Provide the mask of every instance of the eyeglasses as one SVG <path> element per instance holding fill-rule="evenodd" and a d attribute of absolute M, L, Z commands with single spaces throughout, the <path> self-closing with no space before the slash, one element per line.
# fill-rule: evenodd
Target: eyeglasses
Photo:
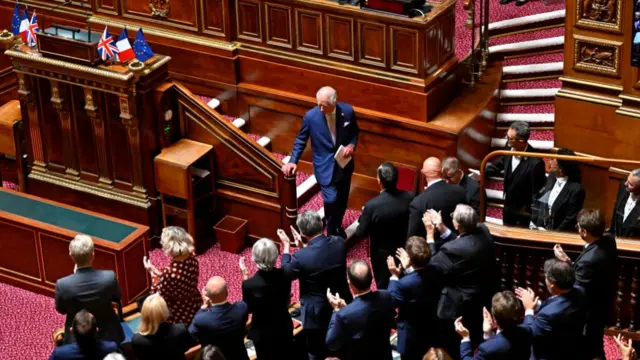
<path fill-rule="evenodd" d="M 505 138 L 507 141 L 508 142 L 525 142 L 525 140 L 515 137 L 510 137 L 507 135 L 506 134 Z"/>

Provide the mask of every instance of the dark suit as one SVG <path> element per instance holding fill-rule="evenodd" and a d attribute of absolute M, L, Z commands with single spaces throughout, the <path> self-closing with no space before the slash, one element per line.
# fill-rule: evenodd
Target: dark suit
<path fill-rule="evenodd" d="M 585 334 L 587 338 L 587 343 L 592 355 L 604 358 L 603 342 L 604 326 L 608 324 L 613 308 L 617 282 L 616 276 L 617 248 L 613 234 L 605 233 L 600 239 L 593 243 L 588 245 L 578 257 L 574 263 L 576 274 L 576 283 L 585 290 L 588 314 Z"/>
<path fill-rule="evenodd" d="M 291 287 L 291 280 L 282 269 L 273 269 L 269 271 L 259 270 L 254 276 L 242 282 L 243 301 L 248 305 L 249 312 L 253 314 L 249 335 L 254 344 L 258 358 L 263 360 L 276 359 L 287 359 L 291 352 L 293 324 L 288 309 L 290 303 Z"/>
<path fill-rule="evenodd" d="M 492 296 L 497 289 L 497 284 L 495 264 L 495 246 L 491 235 L 485 224 L 479 224 L 477 229 L 473 233 L 463 234 L 456 238 L 456 234 L 452 233 L 436 254 L 431 258 L 430 263 L 439 271 L 443 287 L 438 302 L 438 317 L 444 330 L 440 332 L 442 336 L 441 341 L 447 349 L 450 354 L 457 354 L 459 349 L 458 343 L 459 339 L 453 328 L 453 322 L 458 316 L 463 316 L 465 325 L 470 331 L 474 345 L 480 341 L 482 322 L 482 307 L 488 305 Z M 433 249 L 433 244 L 429 246 Z"/>
<path fill-rule="evenodd" d="M 395 312 L 390 294 L 383 290 L 368 293 L 354 298 L 352 303 L 333 313 L 326 336 L 326 343 L 328 348 L 333 351 L 339 351 L 341 360 L 374 359 L 392 359 L 392 354 L 390 342 L 391 329 L 394 324 Z"/>
<path fill-rule="evenodd" d="M 142 335 L 139 333 L 135 333 L 132 338 L 131 344 L 133 352 L 138 360 L 153 360 L 157 359 L 176 360 L 180 360 L 185 359 L 185 353 L 196 343 L 189 333 L 185 324 L 172 324 L 164 322 L 160 324 L 156 333 L 152 335 Z"/>
<path fill-rule="evenodd" d="M 422 221 L 424 213 L 429 209 L 433 209 L 441 212 L 443 223 L 452 230 L 453 226 L 451 215 L 459 203 L 466 204 L 466 194 L 464 189 L 457 185 L 447 183 L 442 180 L 428 186 L 424 192 L 414 198 L 410 205 L 410 212 L 409 227 L 407 237 L 414 236 L 426 237 L 426 230 Z"/>
<path fill-rule="evenodd" d="M 294 142 L 289 163 L 297 164 L 306 146 L 308 139 L 311 138 L 312 160 L 315 176 L 321 187 L 325 211 L 325 220 L 329 234 L 338 234 L 347 205 L 351 178 L 354 168 L 354 160 L 350 161 L 343 170 L 336 162 L 334 156 L 340 146 L 356 145 L 359 131 L 354 111 L 351 105 L 344 103 L 338 102 L 335 109 L 336 139 L 334 144 L 325 116 L 317 106 L 310 110 L 304 115 L 301 127 Z"/>
<path fill-rule="evenodd" d="M 479 215 L 480 207 L 480 191 L 479 182 L 467 175 L 463 175 L 459 183 L 457 184 L 465 189 L 467 204 L 470 205 Z"/>
<path fill-rule="evenodd" d="M 96 346 L 88 356 L 86 351 L 81 350 L 77 343 L 68 344 L 58 347 L 56 347 L 49 358 L 49 360 L 91 360 L 102 359 L 107 355 L 111 353 L 120 353 L 117 343 L 110 341 L 97 341 Z"/>
<path fill-rule="evenodd" d="M 397 190 L 393 191 L 383 190 L 380 194 L 366 203 L 362 212 L 356 232 L 356 239 L 361 239 L 368 236 L 370 240 L 370 255 L 377 288 L 386 290 L 390 275 L 386 262 L 387 256 L 395 256 L 396 249 L 404 247 L 408 228 L 409 210 L 409 205 L 413 198 L 413 193 Z"/>
<path fill-rule="evenodd" d="M 228 303 L 213 306 L 207 309 L 200 309 L 196 314 L 189 328 L 189 333 L 196 338 L 202 346 L 213 345 L 219 348 L 224 356 L 228 359 L 248 360 L 247 351 L 244 344 L 245 329 L 248 318 L 248 307 L 244 302 L 240 301 L 235 303 Z"/>
<path fill-rule="evenodd" d="M 583 332 L 587 317 L 587 306 L 583 289 L 577 287 L 564 294 L 551 297 L 543 302 L 535 315 L 526 315 L 523 325 L 532 332 L 532 344 L 533 358 L 539 360 L 559 360 L 574 359 L 579 360 L 586 359 L 584 353 L 585 341 Z"/>
<path fill-rule="evenodd" d="M 629 214 L 625 221 L 624 219 L 624 210 L 630 194 L 626 189 L 624 183 L 620 185 L 615 205 L 611 222 L 611 227 L 610 231 L 619 237 L 640 237 L 640 200 L 637 201 L 635 206 Z"/>
<path fill-rule="evenodd" d="M 567 180 L 551 207 L 549 212 L 548 198 L 556 183 L 556 174 L 550 173 L 545 186 L 540 192 L 539 200 L 535 202 L 532 212 L 532 222 L 538 227 L 543 227 L 548 230 L 569 231 L 575 231 L 575 227 L 577 222 L 577 215 L 583 206 L 585 198 L 585 193 L 581 184 L 578 182 Z"/>
<path fill-rule="evenodd" d="M 332 309 L 326 297 L 327 288 L 330 288 L 332 293 L 338 292 L 343 299 L 350 303 L 351 295 L 346 279 L 346 248 L 342 237 L 321 235 L 310 240 L 307 246 L 291 255 L 287 254 L 282 254 L 281 267 L 290 277 L 299 279 L 302 324 L 306 334 L 308 351 L 311 359 L 323 359 L 326 354 L 325 336 L 331 316 Z"/>
<path fill-rule="evenodd" d="M 531 353 L 531 334 L 526 328 L 518 326 L 499 333 L 480 344 L 474 357 L 474 352 L 470 341 L 460 343 L 460 354 L 461 360 L 529 360 Z"/>
<path fill-rule="evenodd" d="M 422 359 L 427 350 L 433 346 L 437 334 L 436 319 L 436 309 L 440 294 L 436 269 L 430 265 L 422 269 L 416 270 L 396 280 L 390 281 L 388 290 L 392 297 L 394 306 L 398 308 L 398 331 L 397 350 L 402 356 L 402 360 Z"/>
<path fill-rule="evenodd" d="M 86 309 L 95 317 L 99 330 L 98 339 L 114 341 L 119 344 L 124 340 L 124 333 L 117 315 L 114 310 L 112 302 L 120 302 L 121 292 L 114 272 L 109 270 L 98 270 L 89 267 L 77 269 L 76 273 L 57 280 L 55 292 L 55 307 L 58 312 L 66 315 L 65 326 L 65 344 L 70 344 L 75 340 L 70 330 L 73 319 L 80 310 Z"/>
<path fill-rule="evenodd" d="M 499 176 L 503 171 L 504 185 L 504 196 L 503 223 L 506 225 L 512 225 L 528 227 L 531 219 L 531 207 L 534 197 L 546 182 L 544 160 L 537 158 L 522 158 L 519 164 L 513 172 L 512 165 L 513 156 L 503 156 L 493 163 L 488 163 L 485 169 L 486 177 Z M 538 151 L 529 144 L 525 152 L 536 152 Z M 510 150 L 508 147 L 503 150 Z"/>

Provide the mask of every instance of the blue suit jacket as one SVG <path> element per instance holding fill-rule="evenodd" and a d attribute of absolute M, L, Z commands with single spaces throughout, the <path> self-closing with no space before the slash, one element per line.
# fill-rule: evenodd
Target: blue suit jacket
<path fill-rule="evenodd" d="M 293 256 L 286 254 L 282 255 L 281 267 L 290 277 L 299 279 L 301 310 L 301 320 L 305 329 L 326 329 L 330 320 L 332 309 L 326 297 L 327 288 L 330 288 L 333 293 L 338 292 L 343 299 L 350 303 L 351 296 L 346 279 L 346 248 L 342 237 L 320 235 L 310 241 L 306 247 L 295 252 Z"/>
<path fill-rule="evenodd" d="M 461 342 L 460 347 L 460 356 L 461 360 L 529 360 L 531 353 L 531 333 L 524 327 L 518 326 L 500 333 L 488 339 L 479 345 L 477 352 L 474 357 L 471 341 Z"/>
<path fill-rule="evenodd" d="M 538 360 L 567 359 L 584 359 L 582 352 L 585 346 L 583 333 L 587 317 L 587 306 L 583 288 L 575 287 L 567 293 L 552 297 L 543 302 L 535 316 L 530 315 L 526 316 L 523 325 L 531 331 L 533 337 L 532 342 L 533 358 Z"/>
<path fill-rule="evenodd" d="M 200 309 L 196 314 L 189 328 L 189 333 L 196 338 L 203 347 L 210 344 L 219 347 L 225 358 L 229 359 L 248 360 L 247 352 L 244 344 L 244 340 L 246 325 L 248 318 L 248 306 L 242 300 L 233 304 L 229 303 L 213 306 L 208 309 Z"/>
<path fill-rule="evenodd" d="M 49 358 L 49 360 L 82 360 L 89 359 L 80 349 L 76 342 L 58 347 L 56 347 Z M 101 359 L 111 353 L 120 353 L 118 346 L 114 341 L 103 341 L 97 340 L 97 350 L 94 354 L 96 359 Z"/>
<path fill-rule="evenodd" d="M 317 106 L 310 110 L 304 115 L 301 127 L 294 142 L 293 148 L 289 162 L 297 164 L 306 146 L 309 137 L 311 138 L 312 154 L 312 161 L 314 170 L 314 174 L 319 184 L 325 186 L 330 184 L 333 176 L 335 162 L 334 155 L 340 145 L 345 146 L 351 144 L 356 145 L 359 131 L 352 106 L 345 103 L 338 102 L 336 106 L 336 143 L 334 146 L 330 131 L 325 117 Z M 337 178 L 343 175 L 350 175 L 353 171 L 353 161 L 350 161 L 348 165 L 343 169 L 339 166 L 335 166 L 335 170 L 341 172 Z"/>
<path fill-rule="evenodd" d="M 385 290 L 368 293 L 354 298 L 353 302 L 340 310 L 333 313 L 326 336 L 326 343 L 328 348 L 333 351 L 340 351 L 340 358 L 345 360 L 354 359 L 392 359 L 390 340 L 390 334 L 394 321 L 395 313 L 391 297 Z"/>
<path fill-rule="evenodd" d="M 433 341 L 436 337 L 437 328 L 434 324 L 437 319 L 436 310 L 440 294 L 440 289 L 437 283 L 436 269 L 432 265 L 403 276 L 398 280 L 393 280 L 389 282 L 388 290 L 392 297 L 394 306 L 399 308 L 398 319 L 398 334 L 397 351 L 402 355 L 417 354 L 424 354 L 433 345 Z"/>

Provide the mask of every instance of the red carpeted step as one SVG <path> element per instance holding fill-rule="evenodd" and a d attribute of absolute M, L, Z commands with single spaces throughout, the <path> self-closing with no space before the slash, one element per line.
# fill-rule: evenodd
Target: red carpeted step
<path fill-rule="evenodd" d="M 307 210 L 319 211 L 322 207 L 323 209 L 323 201 L 322 196 L 320 192 L 316 194 L 303 204 L 299 204 L 298 211 L 298 213 L 301 213 Z"/>
<path fill-rule="evenodd" d="M 498 180 L 499 179 L 489 179 L 485 182 L 486 186 L 485 184 L 486 189 L 498 190 L 499 191 L 504 191 L 504 183 L 502 179 Z"/>
<path fill-rule="evenodd" d="M 530 0 L 525 5 L 516 7 L 514 2 L 504 5 L 499 4 L 499 1 L 490 1 L 489 4 L 490 8 L 489 12 L 490 18 L 490 22 L 495 22 L 503 20 L 532 15 L 558 10 L 565 9 L 565 2 L 560 0 L 550 0 L 548 5 L 545 5 L 542 1 L 536 0 Z"/>
<path fill-rule="evenodd" d="M 540 54 L 524 57 L 514 58 L 505 60 L 503 66 L 513 66 L 535 64 L 539 64 L 561 62 L 564 60 L 564 54 L 561 52 L 558 53 Z"/>
<path fill-rule="evenodd" d="M 534 104 L 532 105 L 506 105 L 501 107 L 500 113 L 534 113 L 539 114 L 554 113 L 555 109 L 554 104 Z"/>
<path fill-rule="evenodd" d="M 502 84 L 502 89 L 517 90 L 533 89 L 554 88 L 561 88 L 562 84 L 559 79 L 548 79 L 544 80 L 533 80 L 523 81 L 507 82 Z"/>
<path fill-rule="evenodd" d="M 564 35 L 564 27 L 555 27 L 553 28 L 545 29 L 532 32 L 528 32 L 515 34 L 493 38 L 489 39 L 489 46 L 529 41 L 541 39 L 546 38 L 550 38 Z"/>
<path fill-rule="evenodd" d="M 554 134 L 553 130 L 541 130 L 531 129 L 530 136 L 529 140 L 542 141 L 553 141 L 554 139 Z M 503 138 L 506 134 L 507 130 L 496 130 L 496 135 L 494 135 L 498 138 Z"/>
<path fill-rule="evenodd" d="M 494 219 L 498 219 L 502 220 L 502 216 L 503 216 L 502 212 L 502 208 L 498 207 L 490 206 L 488 206 L 486 210 L 486 217 L 489 217 Z"/>

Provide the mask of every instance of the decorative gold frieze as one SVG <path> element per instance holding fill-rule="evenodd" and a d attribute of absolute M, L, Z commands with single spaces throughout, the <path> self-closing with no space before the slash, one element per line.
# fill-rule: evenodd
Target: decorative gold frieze
<path fill-rule="evenodd" d="M 574 35 L 574 69 L 578 71 L 590 72 L 591 73 L 616 77 L 620 78 L 620 50 L 622 43 L 618 42 L 601 39 L 586 37 L 578 35 Z"/>
<path fill-rule="evenodd" d="M 578 0 L 576 10 L 576 26 L 600 30 L 621 32 L 621 10 L 622 1 L 616 0 Z"/>

